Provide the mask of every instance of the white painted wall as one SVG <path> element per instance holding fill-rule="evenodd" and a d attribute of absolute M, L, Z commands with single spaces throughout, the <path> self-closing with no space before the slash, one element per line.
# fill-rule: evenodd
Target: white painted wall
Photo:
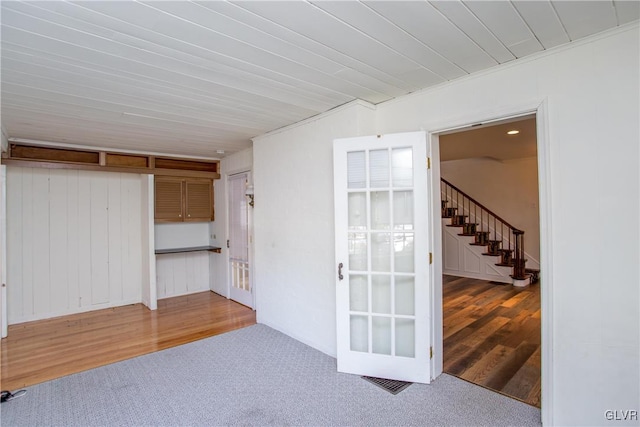
<path fill-rule="evenodd" d="M 162 249 L 188 247 L 203 246 L 209 245 L 209 234 L 210 222 L 176 222 L 174 223 L 158 223 L 154 225 L 155 235 L 155 249 Z"/>
<path fill-rule="evenodd" d="M 552 296 L 550 310 L 546 314 L 553 320 L 551 359 L 543 362 L 543 369 L 551 369 L 551 381 L 543 386 L 543 406 L 548 405 L 552 411 L 547 421 L 557 425 L 605 425 L 604 410 L 614 408 L 637 408 L 640 400 L 640 357 L 638 247 L 638 222 L 639 78 L 639 34 L 637 24 L 620 31 L 615 31 L 566 48 L 512 63 L 506 66 L 381 105 L 379 111 L 379 132 L 397 132 L 419 128 L 435 130 L 462 117 L 508 110 L 524 104 L 546 100 L 548 104 L 549 174 L 551 219 L 550 251 L 553 255 L 553 282 L 547 290 Z M 611 215 L 612 206 L 616 206 L 615 215 Z"/>
<path fill-rule="evenodd" d="M 639 78 L 639 30 L 636 24 L 562 48 L 556 49 L 379 105 L 377 115 L 377 133 L 440 129 L 469 117 L 495 118 L 546 100 L 546 136 L 550 143 L 548 179 L 550 216 L 544 220 L 553 233 L 540 258 L 551 257 L 553 283 L 542 284 L 543 298 L 550 302 L 548 316 L 551 322 L 551 354 L 543 359 L 543 372 L 552 380 L 542 386 L 544 422 L 555 425 L 606 425 L 605 410 L 618 408 L 637 409 L 640 400 L 639 229 Z M 256 271 L 258 320 L 329 354 L 335 354 L 335 315 L 332 168 L 332 139 L 376 132 L 372 128 L 359 126 L 358 116 L 364 107 L 349 106 L 254 140 L 255 219 Z"/>
<path fill-rule="evenodd" d="M 538 268 L 540 248 L 538 186 L 537 158 L 528 158 L 509 160 L 501 162 L 487 159 L 464 159 L 441 162 L 441 176 L 465 192 L 514 226 L 525 231 L 524 239 L 527 258 L 532 261 L 526 263 L 528 267 Z"/>
<path fill-rule="evenodd" d="M 10 324 L 96 309 L 141 302 L 141 183 L 139 174 L 127 174 L 17 167 L 8 166 L 7 171 L 7 275 L 8 315 Z"/>
<path fill-rule="evenodd" d="M 374 133 L 373 124 L 374 111 L 366 103 L 353 103 L 280 131 L 254 139 L 254 182 L 256 198 L 254 211 L 256 304 L 258 322 L 268 325 L 333 356 L 336 352 L 335 279 L 337 268 L 334 264 L 333 169 L 333 139 L 338 136 L 347 137 Z"/>
<path fill-rule="evenodd" d="M 221 254 L 213 254 L 211 258 L 210 269 L 210 289 L 215 292 L 229 298 L 229 267 L 228 262 L 229 254 L 226 245 L 229 227 L 228 222 L 228 206 L 227 179 L 229 175 L 253 170 L 253 148 L 249 148 L 233 154 L 226 157 L 221 160 L 221 179 L 214 181 L 214 195 L 216 210 L 216 221 L 210 224 L 210 245 L 222 248 Z M 250 267 L 252 258 L 253 246 L 250 246 Z M 252 221 L 252 209 L 249 213 L 250 226 Z M 262 197 L 257 194 L 256 199 Z M 249 233 L 252 234 L 251 228 Z"/>

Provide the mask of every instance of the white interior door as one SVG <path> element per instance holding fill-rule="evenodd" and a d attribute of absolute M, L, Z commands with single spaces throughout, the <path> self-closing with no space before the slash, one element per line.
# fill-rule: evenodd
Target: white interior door
<path fill-rule="evenodd" d="M 229 257 L 230 279 L 230 298 L 253 309 L 253 297 L 250 273 L 249 256 L 249 205 L 247 200 L 246 191 L 250 173 L 246 172 L 229 176 L 228 181 L 229 213 Z"/>
<path fill-rule="evenodd" d="M 8 332 L 7 294 L 6 281 L 7 283 L 6 256 L 6 199 L 6 165 L 0 165 L 0 336 L 3 338 L 7 336 Z"/>
<path fill-rule="evenodd" d="M 407 133 L 334 140 L 335 225 L 336 229 L 337 359 L 338 371 L 390 379 L 427 383 L 431 381 L 430 353 L 431 339 L 430 335 L 429 246 L 429 197 L 426 136 L 424 132 Z"/>

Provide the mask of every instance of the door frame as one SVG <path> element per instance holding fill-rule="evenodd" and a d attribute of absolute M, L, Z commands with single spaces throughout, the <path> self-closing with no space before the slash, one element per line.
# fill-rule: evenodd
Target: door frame
<path fill-rule="evenodd" d="M 468 129 L 479 123 L 486 124 L 534 114 L 536 118 L 539 205 L 540 225 L 540 268 L 544 275 L 544 287 L 541 287 L 541 398 L 543 402 L 541 408 L 542 425 L 552 425 L 554 395 L 553 370 L 553 286 L 552 219 L 552 194 L 550 168 L 551 164 L 548 128 L 548 100 L 544 98 L 521 104 L 484 111 L 479 111 L 446 121 L 439 122 L 426 131 L 431 143 L 432 193 L 433 201 L 432 206 L 439 206 L 440 188 L 440 174 L 439 135 L 445 132 Z M 443 372 L 443 332 L 442 293 L 443 289 L 442 278 L 442 242 L 441 221 L 432 216 L 434 263 L 432 270 L 432 296 L 433 308 L 432 335 L 434 354 L 432 361 L 432 371 L 435 378 Z"/>
<path fill-rule="evenodd" d="M 0 165 L 0 283 L 0 338 L 5 338 L 8 334 L 8 312 L 7 289 L 7 217 L 6 213 L 7 201 L 6 197 L 7 191 L 7 169 L 6 165 Z"/>
<path fill-rule="evenodd" d="M 252 297 L 252 304 L 251 308 L 256 311 L 256 297 L 254 275 L 254 240 L 253 217 L 253 207 L 250 206 L 247 213 L 248 229 L 249 238 L 248 247 L 249 279 Z M 224 174 L 224 184 L 225 210 L 225 241 L 230 238 L 229 192 L 229 188 L 228 181 L 231 176 L 246 173 L 248 177 L 248 183 L 253 185 L 253 173 L 251 168 L 242 168 L 229 171 Z M 224 288 L 228 299 L 231 299 L 231 275 L 230 254 L 228 248 L 224 259 L 225 265 L 225 277 L 226 283 Z"/>

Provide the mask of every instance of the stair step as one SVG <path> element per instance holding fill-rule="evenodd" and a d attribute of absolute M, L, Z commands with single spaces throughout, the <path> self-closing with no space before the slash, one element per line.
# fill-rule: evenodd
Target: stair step
<path fill-rule="evenodd" d="M 533 284 L 538 282 L 539 280 L 539 275 L 540 271 L 539 269 L 527 268 L 526 267 L 525 272 L 526 274 L 530 274 L 531 279 L 530 280 L 530 284 Z"/>
<path fill-rule="evenodd" d="M 444 217 L 448 217 L 449 218 L 455 215 L 456 214 L 457 208 L 447 207 L 445 207 L 442 212 L 442 216 Z"/>
<path fill-rule="evenodd" d="M 512 263 L 504 263 L 500 262 L 502 263 L 497 263 L 494 265 L 498 266 L 509 267 L 513 267 L 514 264 Z"/>
<path fill-rule="evenodd" d="M 500 254 L 499 253 L 495 253 L 485 252 L 486 253 L 482 253 L 482 255 L 487 256 L 500 256 Z"/>
<path fill-rule="evenodd" d="M 464 225 L 466 222 L 467 215 L 457 215 L 457 214 L 452 217 L 452 222 L 451 220 L 452 225 L 460 226 L 464 226 Z"/>
<path fill-rule="evenodd" d="M 475 233 L 459 233 L 458 236 L 467 236 L 474 237 L 475 235 Z"/>
<path fill-rule="evenodd" d="M 471 244 L 469 245 L 478 246 L 488 246 L 488 243 L 481 243 L 473 242 L 468 244 Z"/>

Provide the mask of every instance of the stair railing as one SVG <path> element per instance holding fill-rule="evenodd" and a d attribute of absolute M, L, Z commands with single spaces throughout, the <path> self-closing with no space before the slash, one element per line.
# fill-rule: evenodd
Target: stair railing
<path fill-rule="evenodd" d="M 488 249 L 487 255 L 497 255 L 501 257 L 500 265 L 513 267 L 513 279 L 522 280 L 526 278 L 524 248 L 524 231 L 518 229 L 494 213 L 479 202 L 443 178 L 441 178 L 442 217 L 452 216 L 452 225 L 463 226 L 463 235 L 474 236 L 475 239 L 473 245 L 486 245 Z"/>

